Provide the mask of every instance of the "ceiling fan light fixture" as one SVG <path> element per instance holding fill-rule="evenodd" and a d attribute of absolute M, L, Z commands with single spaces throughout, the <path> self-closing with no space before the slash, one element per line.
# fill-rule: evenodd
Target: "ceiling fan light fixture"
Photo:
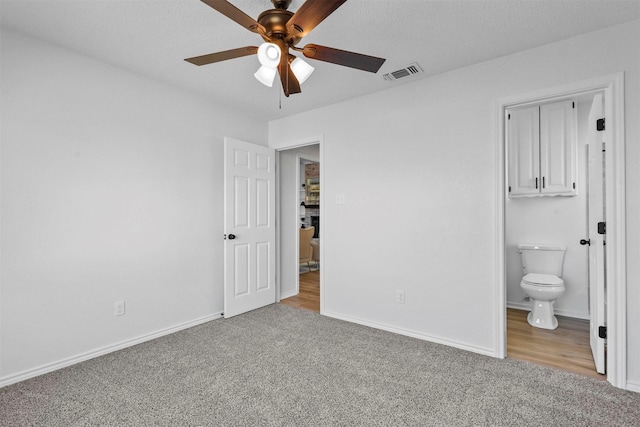
<path fill-rule="evenodd" d="M 276 69 L 280 61 L 281 53 L 279 46 L 273 43 L 264 43 L 259 46 L 257 54 L 258 55 L 258 59 L 262 66 L 271 68 Z"/>
<path fill-rule="evenodd" d="M 259 46 L 257 54 L 259 62 L 261 63 L 261 67 L 254 75 L 256 79 L 266 86 L 272 87 L 280 60 L 281 56 L 281 51 L 278 45 L 271 43 L 264 43 Z"/>
<path fill-rule="evenodd" d="M 257 80 L 266 86 L 272 87 L 275 77 L 276 73 L 276 69 L 272 68 L 262 65 L 258 71 L 254 75 Z"/>
<path fill-rule="evenodd" d="M 302 59 L 296 57 L 291 63 L 290 66 L 293 73 L 296 77 L 299 83 L 299 84 L 303 84 L 307 79 L 313 72 L 314 68 Z"/>

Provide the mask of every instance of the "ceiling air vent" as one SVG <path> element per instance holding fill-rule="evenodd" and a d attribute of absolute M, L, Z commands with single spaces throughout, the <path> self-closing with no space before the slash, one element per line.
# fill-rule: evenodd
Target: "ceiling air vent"
<path fill-rule="evenodd" d="M 389 73 L 383 75 L 385 80 L 392 81 L 411 76 L 424 73 L 423 69 L 416 63 L 412 63 L 406 67 L 396 71 Z"/>

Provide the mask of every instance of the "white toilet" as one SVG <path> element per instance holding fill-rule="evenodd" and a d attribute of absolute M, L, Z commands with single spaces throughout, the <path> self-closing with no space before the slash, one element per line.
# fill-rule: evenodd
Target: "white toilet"
<path fill-rule="evenodd" d="M 532 310 L 527 316 L 528 323 L 532 326 L 545 329 L 556 329 L 558 325 L 557 319 L 554 315 L 553 305 L 556 299 L 563 295 L 565 288 L 562 277 L 563 264 L 566 247 L 561 245 L 525 244 L 519 244 L 518 248 L 521 258 L 524 274 L 520 286 L 531 300 Z"/>

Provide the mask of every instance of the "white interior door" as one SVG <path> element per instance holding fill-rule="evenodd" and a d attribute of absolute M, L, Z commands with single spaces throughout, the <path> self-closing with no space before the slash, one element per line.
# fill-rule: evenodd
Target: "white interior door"
<path fill-rule="evenodd" d="M 225 261 L 224 282 L 224 317 L 227 318 L 276 302 L 275 267 L 275 150 L 265 147 L 225 137 L 225 199 L 224 214 L 225 230 L 224 253 Z"/>
<path fill-rule="evenodd" d="M 605 290 L 605 267 L 604 235 L 598 233 L 598 222 L 605 222 L 604 213 L 604 185 L 603 152 L 603 138 L 604 132 L 596 130 L 596 121 L 604 117 L 603 98 L 601 94 L 596 94 L 593 100 L 588 120 L 589 133 L 588 138 L 588 153 L 589 158 L 588 175 L 589 184 L 588 201 L 589 263 L 590 343 L 597 372 L 605 374 L 605 339 L 599 337 L 599 326 L 605 326 L 606 307 Z"/>

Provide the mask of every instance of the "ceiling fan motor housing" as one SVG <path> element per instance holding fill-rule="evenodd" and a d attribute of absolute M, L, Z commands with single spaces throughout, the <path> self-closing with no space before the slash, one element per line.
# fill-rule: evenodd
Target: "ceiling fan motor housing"
<path fill-rule="evenodd" d="M 274 42 L 274 39 L 286 39 L 288 35 L 287 28 L 287 24 L 288 22 L 294 14 L 294 13 L 284 9 L 272 9 L 264 11 L 260 14 L 257 20 L 266 30 L 264 35 L 261 35 L 265 41 Z M 290 43 L 294 45 L 301 40 L 299 38 L 293 38 Z"/>

